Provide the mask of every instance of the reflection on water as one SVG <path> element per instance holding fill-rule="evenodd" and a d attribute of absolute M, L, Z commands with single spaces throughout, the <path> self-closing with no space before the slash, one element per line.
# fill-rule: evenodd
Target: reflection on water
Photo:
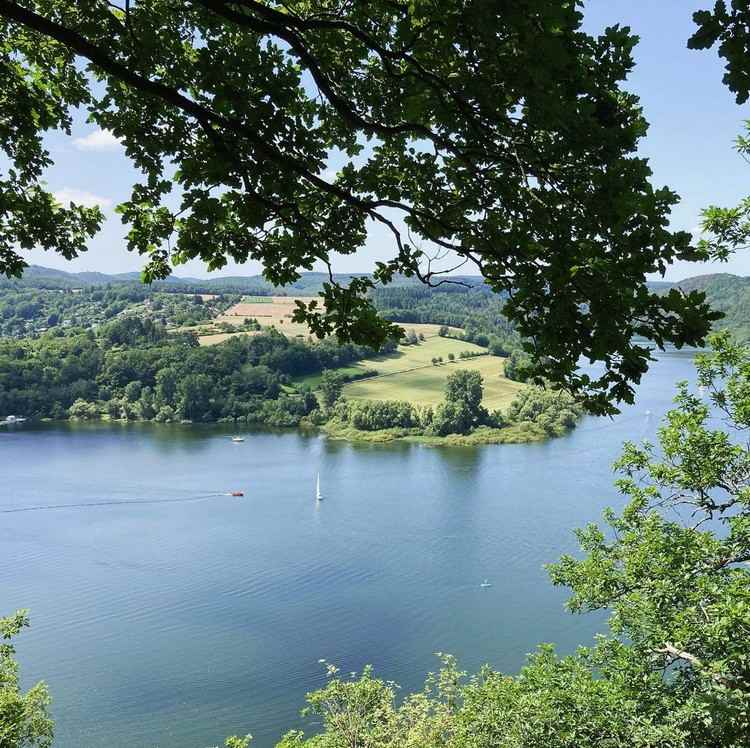
<path fill-rule="evenodd" d="M 373 662 L 376 671 L 410 689 L 420 688 L 425 672 L 436 667 L 435 651 L 454 652 L 469 671 L 487 662 L 505 671 L 515 671 L 538 642 L 555 641 L 563 652 L 589 641 L 602 618 L 569 616 L 562 610 L 566 592 L 551 587 L 541 566 L 575 547 L 571 529 L 596 519 L 605 505 L 620 506 L 623 500 L 612 487 L 611 465 L 625 439 L 652 438 L 674 392 L 674 381 L 691 377 L 690 354 L 665 354 L 644 380 L 636 403 L 614 419 L 587 418 L 569 436 L 540 444 L 444 449 L 413 444 L 355 445 L 291 431 L 247 431 L 244 443 L 231 443 L 236 427 L 84 423 L 22 428 L 0 434 L 1 508 L 138 499 L 163 503 L 86 507 L 0 515 L 0 586 L 3 612 L 30 607 L 34 626 L 18 642 L 26 683 L 45 677 L 53 693 L 59 748 L 156 746 L 163 748 L 218 746 L 226 734 L 253 732 L 258 748 L 270 747 L 287 728 L 306 726 L 298 717 L 305 693 L 324 682 L 319 657 L 338 663 L 346 673 Z M 319 470 L 325 499 L 315 502 L 315 476 Z M 202 502 L 171 500 L 214 493 Z M 244 498 L 219 495 L 243 489 Z"/>

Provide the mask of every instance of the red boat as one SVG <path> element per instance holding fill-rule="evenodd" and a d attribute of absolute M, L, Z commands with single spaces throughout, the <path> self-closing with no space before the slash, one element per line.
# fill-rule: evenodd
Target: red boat
<path fill-rule="evenodd" d="M 234 497 L 242 497 L 244 496 L 244 492 L 240 491 L 232 491 L 230 495 Z"/>

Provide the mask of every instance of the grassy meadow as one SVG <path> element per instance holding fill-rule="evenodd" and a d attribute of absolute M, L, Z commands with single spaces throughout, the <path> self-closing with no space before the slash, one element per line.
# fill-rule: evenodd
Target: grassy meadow
<path fill-rule="evenodd" d="M 486 355 L 485 356 L 448 362 L 435 366 L 430 363 L 413 368 L 349 383 L 344 388 L 344 395 L 350 400 L 399 400 L 421 405 L 436 405 L 444 399 L 445 381 L 449 374 L 459 369 L 468 369 L 480 371 L 484 381 L 484 406 L 490 410 L 506 408 L 524 386 L 505 378 L 503 373 L 504 359 L 497 357 Z M 373 368 L 377 369 L 377 361 L 371 360 L 367 363 Z M 465 344 L 453 340 L 462 347 L 466 351 Z M 421 345 L 426 348 L 430 347 L 429 341 Z"/>
<path fill-rule="evenodd" d="M 425 332 L 426 340 L 412 346 L 402 346 L 394 353 L 362 360 L 338 370 L 350 379 L 369 371 L 376 370 L 378 375 L 347 383 L 344 388 L 344 396 L 351 400 L 401 400 L 420 405 L 436 405 L 443 400 L 445 381 L 449 374 L 459 369 L 479 370 L 484 380 L 484 404 L 489 410 L 506 408 L 523 386 L 506 378 L 503 373 L 504 359 L 496 356 L 483 355 L 467 359 L 459 359 L 460 352 L 486 353 L 486 349 L 470 343 L 434 335 L 428 338 Z M 316 375 L 296 381 L 316 387 L 321 377 Z M 443 363 L 436 366 L 432 364 L 432 358 L 443 357 Z M 454 353 L 455 361 L 450 363 L 447 356 Z M 407 330 L 412 329 L 412 325 L 406 325 Z"/>

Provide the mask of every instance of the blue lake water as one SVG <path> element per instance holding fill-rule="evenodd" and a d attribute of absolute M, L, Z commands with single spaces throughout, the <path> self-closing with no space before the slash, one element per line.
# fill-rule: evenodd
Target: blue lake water
<path fill-rule="evenodd" d="M 562 652 L 586 643 L 603 624 L 600 616 L 572 616 L 563 610 L 566 591 L 552 588 L 541 565 L 576 547 L 571 529 L 598 518 L 603 507 L 621 505 L 610 467 L 625 439 L 654 438 L 660 416 L 670 407 L 675 381 L 693 377 L 691 353 L 663 353 L 640 387 L 637 402 L 614 420 L 587 418 L 569 436 L 539 444 L 446 449 L 404 444 L 362 446 L 299 433 L 247 433 L 245 442 L 233 445 L 225 428 L 144 425 L 49 425 L 0 430 L 0 587 L 0 616 L 22 607 L 31 610 L 32 626 L 17 642 L 25 684 L 46 679 L 52 694 L 58 748 L 202 748 L 221 744 L 227 734 L 253 732 L 255 748 L 270 748 L 288 728 L 316 729 L 298 716 L 306 692 L 324 684 L 321 657 L 350 672 L 372 662 L 377 673 L 413 691 L 438 664 L 434 652 L 451 652 L 471 672 L 485 663 L 514 672 L 539 642 L 557 642 Z M 115 501 L 155 502 L 8 512 L 37 506 Z M 315 505 L 315 476 L 319 470 L 325 500 Z M 218 495 L 234 489 L 244 490 L 244 499 Z"/>

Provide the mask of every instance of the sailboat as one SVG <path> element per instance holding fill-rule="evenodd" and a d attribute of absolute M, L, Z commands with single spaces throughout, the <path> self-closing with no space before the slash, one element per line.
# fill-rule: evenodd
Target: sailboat
<path fill-rule="evenodd" d="M 319 471 L 317 475 L 316 490 L 316 501 L 321 501 L 323 498 L 320 488 L 320 476 Z"/>

